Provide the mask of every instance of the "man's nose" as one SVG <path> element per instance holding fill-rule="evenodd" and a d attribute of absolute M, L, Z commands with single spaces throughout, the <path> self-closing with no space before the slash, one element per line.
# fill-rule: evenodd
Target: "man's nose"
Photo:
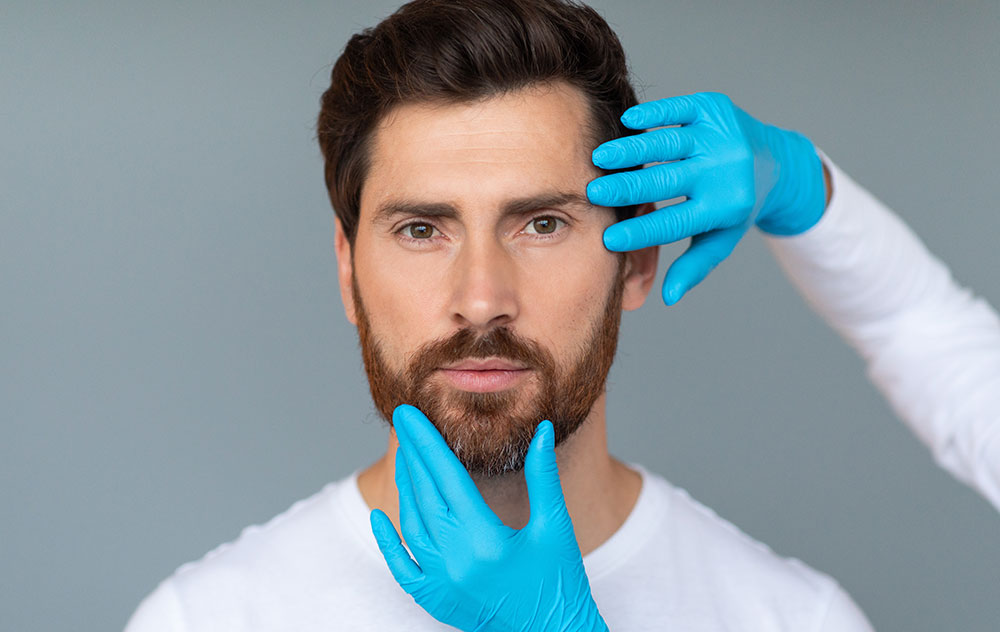
<path fill-rule="evenodd" d="M 517 287 L 517 266 L 512 256 L 494 236 L 482 236 L 469 239 L 462 245 L 458 255 L 454 261 L 451 311 L 452 317 L 460 327 L 471 327 L 485 331 L 507 324 L 515 319 L 518 312 Z"/>

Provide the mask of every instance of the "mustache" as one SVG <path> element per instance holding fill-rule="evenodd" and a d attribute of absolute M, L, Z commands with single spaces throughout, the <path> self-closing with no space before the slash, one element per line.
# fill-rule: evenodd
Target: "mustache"
<path fill-rule="evenodd" d="M 550 372 L 554 366 L 554 360 L 550 353 L 534 342 L 518 335 L 508 327 L 502 326 L 493 329 L 482 335 L 477 334 L 473 329 L 465 328 L 444 339 L 430 342 L 422 346 L 415 352 L 408 371 L 411 377 L 419 383 L 427 378 L 436 370 L 442 366 L 468 359 L 484 359 L 493 357 L 525 365 L 529 368 Z"/>

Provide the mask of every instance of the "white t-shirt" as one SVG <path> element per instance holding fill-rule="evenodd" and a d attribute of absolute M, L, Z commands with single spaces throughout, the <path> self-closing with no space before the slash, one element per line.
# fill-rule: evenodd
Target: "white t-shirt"
<path fill-rule="evenodd" d="M 359 490 L 356 472 L 331 484 L 261 526 L 247 527 L 236 541 L 222 545 L 199 561 L 182 566 L 140 604 L 125 632 L 314 631 L 433 631 L 454 630 L 432 618 L 394 581 L 370 531 L 369 510 Z M 617 632 L 680 630 L 687 632 L 725 631 L 848 632 L 872 630 L 862 613 L 834 580 L 793 559 L 781 558 L 654 473 L 637 464 L 629 464 L 643 476 L 639 498 L 625 522 L 607 541 L 583 558 L 595 601 L 610 630 Z"/>
<path fill-rule="evenodd" d="M 900 417 L 931 450 L 937 462 L 958 479 L 974 487 L 1000 510 L 1000 317 L 984 299 L 956 283 L 947 268 L 894 213 L 853 180 L 820 151 L 832 175 L 832 196 L 822 219 L 808 231 L 792 237 L 765 236 L 765 240 L 788 277 L 811 305 L 865 360 L 869 377 Z"/>

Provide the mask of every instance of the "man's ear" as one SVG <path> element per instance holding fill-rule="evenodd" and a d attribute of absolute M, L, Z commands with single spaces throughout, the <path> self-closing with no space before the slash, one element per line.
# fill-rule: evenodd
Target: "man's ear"
<path fill-rule="evenodd" d="M 356 326 L 357 322 L 352 287 L 353 269 L 352 256 L 352 247 L 346 236 L 339 218 L 335 218 L 335 251 L 337 259 L 338 275 L 341 296 L 345 310 L 345 314 L 349 322 Z"/>
<path fill-rule="evenodd" d="M 651 288 L 656 275 L 659 251 L 659 245 L 625 253 L 626 258 L 625 281 L 622 306 L 624 310 L 635 310 L 642 306 Z M 637 209 L 636 216 L 647 214 L 655 210 L 655 206 L 652 202 L 640 205 Z"/>

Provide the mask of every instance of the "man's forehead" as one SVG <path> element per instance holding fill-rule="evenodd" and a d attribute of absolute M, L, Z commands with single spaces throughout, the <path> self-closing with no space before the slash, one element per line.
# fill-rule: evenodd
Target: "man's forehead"
<path fill-rule="evenodd" d="M 362 206 L 380 206 L 406 200 L 422 202 L 457 200 L 470 191 L 500 207 L 519 198 L 558 194 L 583 194 L 587 182 L 600 174 L 590 161 L 590 112 L 582 92 L 566 83 L 527 88 L 472 103 L 416 103 L 399 106 L 383 119 L 373 137 L 370 167 L 362 195 Z"/>

